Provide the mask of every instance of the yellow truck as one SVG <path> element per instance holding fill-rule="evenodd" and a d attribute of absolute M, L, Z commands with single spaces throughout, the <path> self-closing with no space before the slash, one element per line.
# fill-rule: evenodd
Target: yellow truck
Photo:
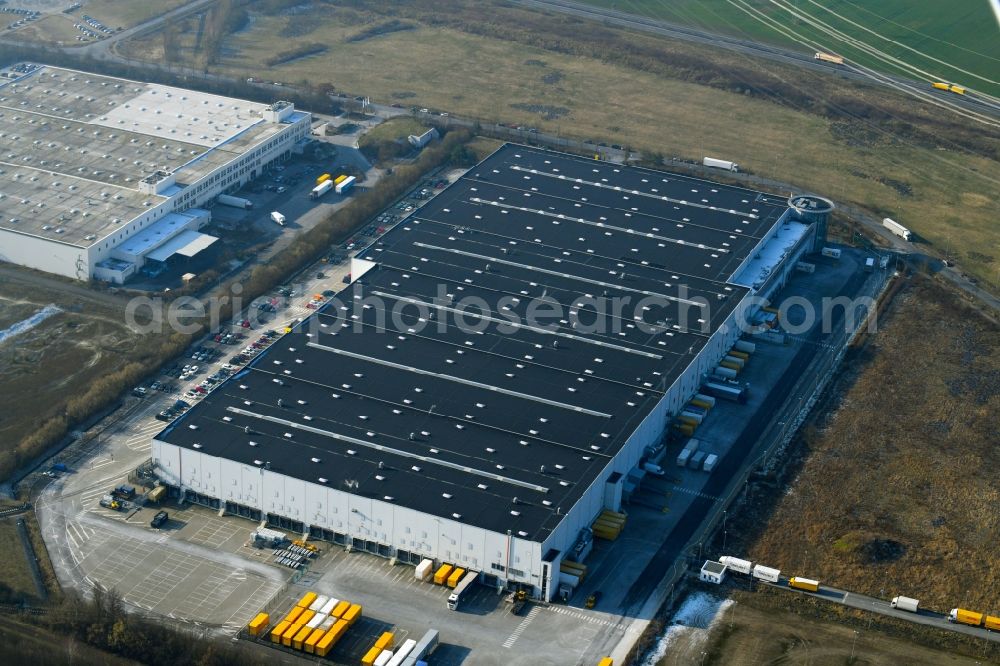
<path fill-rule="evenodd" d="M 328 180 L 331 179 L 331 174 L 327 173 L 324 173 L 316 179 L 316 185 L 319 185 Z"/>
<path fill-rule="evenodd" d="M 948 88 L 950 92 L 961 95 L 965 95 L 966 91 L 964 87 L 957 85 L 952 84 Z"/>
<path fill-rule="evenodd" d="M 811 592 L 817 592 L 819 588 L 819 582 L 815 580 L 798 577 L 792 577 L 789 581 L 789 587 Z"/>
<path fill-rule="evenodd" d="M 317 643 L 315 649 L 315 654 L 321 657 L 325 657 L 346 631 L 348 626 L 346 622 L 340 621 L 323 636 Z"/>
<path fill-rule="evenodd" d="M 959 608 L 955 608 L 950 611 L 948 619 L 951 622 L 963 624 L 971 626 L 978 626 L 982 625 L 984 617 L 982 613 Z"/>
<path fill-rule="evenodd" d="M 317 593 L 312 592 L 308 592 L 301 598 L 297 604 L 297 607 L 302 608 L 308 608 L 318 597 Z"/>
<path fill-rule="evenodd" d="M 291 647 L 294 638 L 302 629 L 304 625 L 298 624 L 290 624 L 281 637 L 281 644 L 286 647 Z"/>
<path fill-rule="evenodd" d="M 944 82 L 933 82 L 932 85 L 933 88 L 941 90 L 948 91 L 950 87 L 948 83 Z"/>
<path fill-rule="evenodd" d="M 345 180 L 346 180 L 347 176 L 346 174 L 341 174 L 343 175 L 339 175 L 335 180 L 334 178 L 334 183 L 335 185 L 339 184 Z"/>

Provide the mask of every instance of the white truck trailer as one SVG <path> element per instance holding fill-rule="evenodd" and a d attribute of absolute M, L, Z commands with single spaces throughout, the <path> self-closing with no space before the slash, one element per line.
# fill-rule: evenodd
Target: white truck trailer
<path fill-rule="evenodd" d="M 336 184 L 335 189 L 336 193 L 342 195 L 346 194 L 354 185 L 357 179 L 353 176 L 349 176 Z"/>
<path fill-rule="evenodd" d="M 750 575 L 753 568 L 752 562 L 731 556 L 724 556 L 719 558 L 719 562 L 727 566 L 730 570 L 738 572 L 743 574 Z"/>
<path fill-rule="evenodd" d="M 912 240 L 912 232 L 904 226 L 895 221 L 890 218 L 883 218 L 883 226 L 891 232 L 907 241 Z"/>
<path fill-rule="evenodd" d="M 738 172 L 738 164 L 731 161 L 724 160 L 708 157 L 703 158 L 703 166 L 722 169 L 734 172 Z"/>
<path fill-rule="evenodd" d="M 774 583 L 778 583 L 780 578 L 780 570 L 757 564 L 753 569 L 753 577 L 759 580 Z"/>
<path fill-rule="evenodd" d="M 333 188 L 334 184 L 332 180 L 327 179 L 317 185 L 310 191 L 310 199 L 318 199 Z"/>
<path fill-rule="evenodd" d="M 246 210 L 253 209 L 253 203 L 247 199 L 224 194 L 220 194 L 216 200 L 219 204 Z"/>

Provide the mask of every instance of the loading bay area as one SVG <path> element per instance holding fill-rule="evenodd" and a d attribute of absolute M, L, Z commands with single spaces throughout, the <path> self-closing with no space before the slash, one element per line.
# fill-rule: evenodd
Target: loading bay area
<path fill-rule="evenodd" d="M 664 475 L 647 474 L 623 509 L 629 515 L 623 533 L 614 541 L 597 540 L 586 562 L 588 573 L 566 603 L 531 604 L 519 615 L 496 589 L 479 585 L 456 612 L 447 609 L 448 588 L 415 580 L 413 566 L 319 541 L 320 553 L 302 574 L 274 563 L 271 551 L 249 547 L 248 539 L 257 522 L 172 500 L 128 513 L 99 507 L 99 499 L 150 457 L 150 439 L 164 427 L 154 417 L 175 398 L 158 395 L 131 405 L 95 440 L 65 455 L 70 472 L 48 482 L 36 504 L 43 533 L 62 585 L 86 590 L 96 585 L 115 590 L 136 610 L 187 623 L 211 635 L 232 637 L 264 608 L 282 608 L 309 590 L 363 605 L 364 618 L 343 648 L 330 655 L 340 663 L 356 663 L 358 651 L 390 626 L 401 636 L 416 638 L 431 628 L 441 631 L 441 644 L 430 659 L 431 664 L 595 664 L 602 656 L 623 654 L 658 608 L 662 583 L 699 559 L 704 524 L 744 487 L 733 487 L 748 467 L 762 467 L 767 437 L 792 433 L 797 415 L 808 406 L 815 383 L 802 383 L 799 378 L 817 376 L 817 368 L 829 367 L 845 344 L 844 313 L 839 311 L 825 333 L 821 321 L 778 342 L 755 340 L 756 348 L 739 379 L 749 388 L 746 405 L 719 400 L 695 435 L 720 459 L 712 473 L 675 466 L 679 444 L 669 444 L 660 463 Z M 820 310 L 823 297 L 877 296 L 888 276 L 886 271 L 864 272 L 865 253 L 844 247 L 839 259 L 809 256 L 816 272 L 796 273 L 774 302 L 797 295 Z M 302 316 L 308 311 L 293 307 L 276 315 L 273 327 Z M 325 279 L 322 288 L 339 289 L 343 265 Z M 160 509 L 169 512 L 169 521 L 159 528 L 150 528 L 150 519 Z M 796 325 L 801 314 L 792 308 L 786 315 L 786 325 Z M 600 591 L 595 607 L 586 608 L 587 598 Z M 273 650 L 275 660 L 296 659 Z M 323 290 L 311 284 L 304 293 Z"/>

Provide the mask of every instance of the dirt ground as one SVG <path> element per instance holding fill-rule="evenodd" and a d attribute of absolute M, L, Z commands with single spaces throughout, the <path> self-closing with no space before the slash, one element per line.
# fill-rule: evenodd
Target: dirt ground
<path fill-rule="evenodd" d="M 971 666 L 984 662 L 973 658 L 957 656 L 943 651 L 929 649 L 873 630 L 852 628 L 838 623 L 814 619 L 791 613 L 757 608 L 738 594 L 735 603 L 729 606 L 707 632 L 692 631 L 685 633 L 656 666 L 689 666 L 694 663 L 710 666 L 759 666 L 765 664 L 788 666 L 836 666 L 847 665 L 896 666 L 900 664 L 927 666 Z"/>
<path fill-rule="evenodd" d="M 1000 540 L 1000 517 L 995 510 L 1000 494 L 996 473 L 1000 460 L 998 414 L 1000 410 L 1000 328 L 957 303 L 955 298 L 928 278 L 914 277 L 880 318 L 878 332 L 846 361 L 846 369 L 816 421 L 805 426 L 802 438 L 790 451 L 792 480 L 775 479 L 768 493 L 758 488 L 756 501 L 736 519 L 729 518 L 728 551 L 777 568 L 789 575 L 804 575 L 842 588 L 886 599 L 899 594 L 919 598 L 923 607 L 941 612 L 959 606 L 996 614 L 1000 611 L 1000 573 L 996 566 L 996 545 Z"/>
<path fill-rule="evenodd" d="M 43 420 L 63 409 L 66 401 L 78 396 L 97 379 L 128 361 L 140 358 L 157 344 L 155 336 L 139 337 L 127 327 L 124 315 L 125 300 L 103 292 L 92 291 L 81 285 L 67 285 L 58 279 L 8 267 L 0 267 L 0 332 L 54 304 L 60 311 L 35 326 L 0 343 L 0 403 L 5 407 L 0 414 L 0 455 L 6 454 L 22 440 L 33 432 Z"/>

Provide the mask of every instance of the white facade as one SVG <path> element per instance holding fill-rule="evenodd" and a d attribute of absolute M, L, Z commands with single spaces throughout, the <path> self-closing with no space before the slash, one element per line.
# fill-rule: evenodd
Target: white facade
<path fill-rule="evenodd" d="M 0 83 L 0 127 L 12 163 L 0 167 L 0 260 L 79 280 L 109 279 L 132 274 L 142 266 L 143 258 L 126 259 L 114 251 L 169 214 L 203 206 L 223 192 L 232 191 L 259 175 L 271 162 L 288 157 L 309 134 L 312 117 L 286 101 L 266 105 L 160 85 L 134 82 L 52 67 L 43 67 L 15 82 Z M 96 267 L 103 260 L 125 261 L 134 265 L 116 270 Z"/>

